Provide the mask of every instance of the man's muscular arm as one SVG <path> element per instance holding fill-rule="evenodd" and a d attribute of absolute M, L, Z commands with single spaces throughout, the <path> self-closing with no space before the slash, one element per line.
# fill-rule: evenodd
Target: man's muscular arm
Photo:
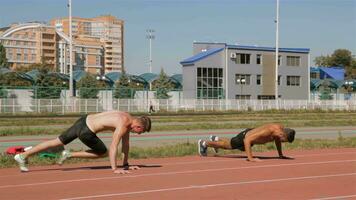
<path fill-rule="evenodd" d="M 123 162 L 124 170 L 136 170 L 140 168 L 137 166 L 129 166 L 128 160 L 129 154 L 129 146 L 130 148 L 129 140 L 130 136 L 128 132 L 127 134 L 125 134 L 122 138 L 122 152 L 124 153 L 124 157 Z"/>
<path fill-rule="evenodd" d="M 250 161 L 259 161 L 259 159 L 255 158 L 254 159 L 252 155 L 252 151 L 251 147 L 255 139 L 259 137 L 262 133 L 252 133 L 254 134 L 250 134 L 245 137 L 244 142 L 245 151 L 247 156 L 247 160 Z"/>
<path fill-rule="evenodd" d="M 112 142 L 110 146 L 109 155 L 110 162 L 112 170 L 115 171 L 117 168 L 116 163 L 118 148 L 118 146 L 122 137 L 129 132 L 128 128 L 126 127 L 125 122 L 121 122 L 120 125 L 119 123 L 113 134 Z"/>

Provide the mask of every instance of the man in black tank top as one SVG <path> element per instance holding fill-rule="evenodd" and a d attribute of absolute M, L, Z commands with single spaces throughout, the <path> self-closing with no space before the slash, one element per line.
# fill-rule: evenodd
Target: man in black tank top
<path fill-rule="evenodd" d="M 220 138 L 216 136 L 211 136 L 209 141 L 200 139 L 198 142 L 198 151 L 201 156 L 207 156 L 207 148 L 210 147 L 214 148 L 215 153 L 219 149 L 238 149 L 242 151 L 246 151 L 248 161 L 256 161 L 259 159 L 253 158 L 251 148 L 255 144 L 263 144 L 274 141 L 276 145 L 279 157 L 282 158 L 288 158 L 283 155 L 281 143 L 284 142 L 293 142 L 295 135 L 295 130 L 289 128 L 285 128 L 280 124 L 268 124 L 253 129 L 249 128 L 244 130 L 231 139 L 224 138 Z"/>

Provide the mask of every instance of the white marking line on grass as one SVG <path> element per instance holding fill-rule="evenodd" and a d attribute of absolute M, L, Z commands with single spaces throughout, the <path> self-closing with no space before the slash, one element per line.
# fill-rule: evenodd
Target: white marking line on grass
<path fill-rule="evenodd" d="M 148 174 L 132 175 L 116 176 L 104 177 L 96 178 L 76 179 L 57 181 L 42 182 L 36 183 L 18 184 L 10 185 L 6 185 L 0 186 L 0 189 L 7 188 L 21 187 L 32 186 L 46 185 L 53 184 L 58 184 L 88 181 L 106 180 L 115 179 L 130 178 L 145 177 L 154 176 L 171 175 L 182 174 L 197 173 L 208 172 L 223 171 L 227 170 L 250 169 L 262 168 L 277 167 L 294 166 L 307 165 L 313 165 L 339 163 L 356 162 L 356 160 L 340 160 L 338 161 L 334 161 L 312 162 L 297 163 L 283 164 L 263 165 L 255 166 L 237 167 L 223 168 L 219 168 L 200 170 L 196 170 L 176 171 L 170 172 L 152 173 Z"/>
<path fill-rule="evenodd" d="M 203 161 L 187 161 L 179 162 L 159 163 L 154 163 L 149 164 L 149 166 L 160 165 L 164 166 L 175 165 L 196 164 L 208 163 L 223 162 L 228 162 L 239 161 L 236 159 L 227 158 L 221 157 L 208 157 L 208 159 L 213 158 L 217 158 L 213 160 Z M 87 172 L 87 170 L 85 169 L 81 169 L 71 170 L 67 168 L 60 168 L 62 169 L 58 169 L 58 171 L 51 171 L 51 168 L 47 171 L 40 172 L 36 171 L 33 171 L 33 173 L 24 173 L 26 174 L 21 173 L 13 175 L 8 175 L 0 176 L 0 178 L 14 177 L 21 176 L 29 176 L 34 175 L 49 174 L 68 173 Z M 356 150 L 355 152 L 351 152 L 333 153 L 310 154 L 306 155 L 290 155 L 291 157 L 296 158 L 303 157 L 324 156 L 341 155 L 345 154 L 349 154 L 356 155 Z M 87 167 L 83 167 L 85 168 L 96 167 L 94 166 L 89 166 Z M 40 171 L 45 170 L 44 168 Z M 238 153 L 237 156 L 239 156 Z"/>
<path fill-rule="evenodd" d="M 268 183 L 284 181 L 293 181 L 311 179 L 325 178 L 336 177 L 348 176 L 352 176 L 356 175 L 356 173 L 346 173 L 344 174 L 333 174 L 329 175 L 311 176 L 296 177 L 290 178 L 268 179 L 263 180 L 247 181 L 240 182 L 220 183 L 215 184 L 199 185 L 195 185 L 183 187 L 167 188 L 164 189 L 146 190 L 131 192 L 120 193 L 116 193 L 100 195 L 86 196 L 78 197 L 74 197 L 62 199 L 63 200 L 73 200 L 86 199 L 101 198 L 105 197 L 122 196 L 133 195 L 138 194 L 162 192 L 181 190 L 197 189 L 213 187 L 229 186 L 234 185 L 243 185 L 247 184 L 264 183 Z"/>
<path fill-rule="evenodd" d="M 312 200 L 329 200 L 338 199 L 342 199 L 347 198 L 356 197 L 356 193 L 355 195 L 351 195 L 341 196 L 327 197 L 321 198 L 309 199 Z"/>

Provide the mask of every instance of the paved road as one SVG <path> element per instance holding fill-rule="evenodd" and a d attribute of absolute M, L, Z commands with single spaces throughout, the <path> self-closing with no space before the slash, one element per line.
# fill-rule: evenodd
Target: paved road
<path fill-rule="evenodd" d="M 201 138 L 208 138 L 212 134 L 228 138 L 232 137 L 242 130 L 196 130 L 194 131 L 185 131 L 155 132 L 147 133 L 140 135 L 133 134 L 131 140 L 131 146 L 147 147 L 152 146 L 160 146 L 170 144 L 186 142 L 194 142 Z M 344 126 L 346 127 L 312 127 L 296 128 L 297 138 L 306 138 L 313 139 L 322 138 L 333 139 L 337 138 L 341 135 L 344 137 L 356 137 L 356 127 Z M 10 146 L 32 146 L 37 144 L 43 141 L 55 138 L 55 135 L 43 135 L 39 136 L 6 136 L 0 137 L 0 153 Z M 74 149 L 86 149 L 79 140 L 75 140 L 65 148 Z M 111 133 L 103 133 L 98 135 L 104 142 L 107 146 L 111 141 Z"/>

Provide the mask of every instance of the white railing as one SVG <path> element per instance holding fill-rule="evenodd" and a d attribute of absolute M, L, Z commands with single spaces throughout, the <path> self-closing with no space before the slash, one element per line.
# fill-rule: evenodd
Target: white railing
<path fill-rule="evenodd" d="M 0 99 L 0 113 L 4 114 L 29 113 L 55 113 L 59 114 L 74 113 L 83 113 L 100 112 L 113 110 L 117 110 L 129 112 L 148 112 L 151 105 L 152 105 L 155 111 L 167 111 L 171 112 L 186 111 L 256 111 L 276 109 L 277 110 L 291 110 L 295 109 L 308 110 L 341 110 L 356 111 L 356 100 L 276 100 L 218 100 L 178 99 L 174 100 L 152 99 L 148 101 L 145 99 L 69 99 L 37 99 L 25 100 L 17 98 L 11 98 L 7 99 Z"/>

